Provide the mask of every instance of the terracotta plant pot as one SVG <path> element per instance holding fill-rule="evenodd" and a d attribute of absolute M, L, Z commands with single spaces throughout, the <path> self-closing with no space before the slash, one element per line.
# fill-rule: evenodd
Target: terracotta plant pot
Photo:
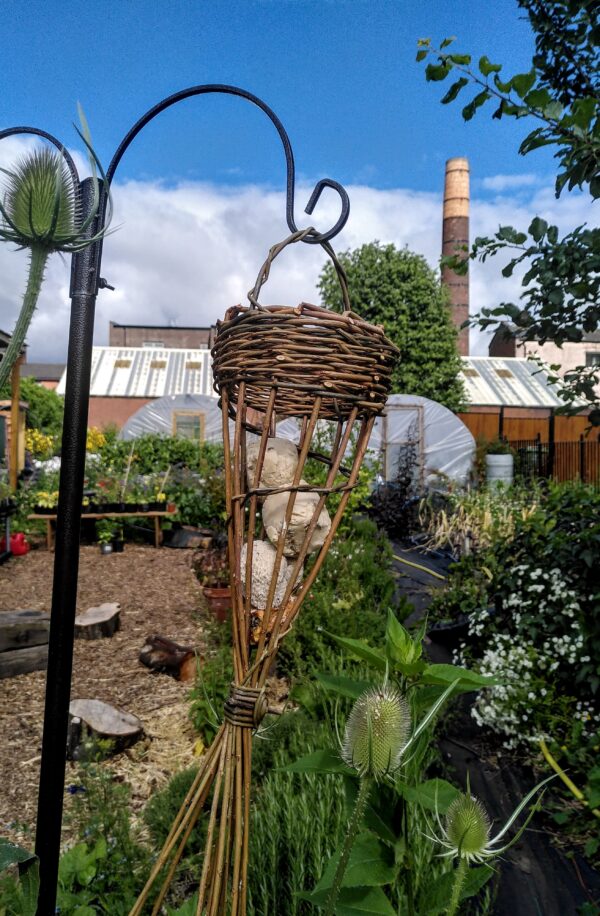
<path fill-rule="evenodd" d="M 215 617 L 221 622 L 226 622 L 229 611 L 231 607 L 231 591 L 229 586 L 225 587 L 212 587 L 206 586 L 202 589 L 209 608 Z"/>

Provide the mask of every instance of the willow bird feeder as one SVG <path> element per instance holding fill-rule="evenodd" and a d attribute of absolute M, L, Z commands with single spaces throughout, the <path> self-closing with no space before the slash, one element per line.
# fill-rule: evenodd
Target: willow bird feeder
<path fill-rule="evenodd" d="M 275 257 L 288 245 L 315 231 L 311 229 L 295 233 L 272 248 L 248 297 L 250 305 L 230 308 L 219 325 L 212 354 L 214 382 L 222 407 L 232 613 L 234 680 L 224 711 L 224 721 L 205 756 L 148 881 L 130 916 L 140 914 L 159 872 L 168 868 L 151 913 L 158 914 L 191 832 L 206 802 L 211 800 L 196 914 L 243 916 L 246 912 L 246 875 L 248 862 L 252 735 L 268 711 L 267 678 L 280 644 L 292 625 L 321 568 L 358 477 L 375 418 L 385 406 L 398 351 L 381 329 L 352 313 L 345 274 L 328 242 L 321 243 L 334 264 L 341 287 L 344 310 L 340 313 L 310 304 L 262 306 L 257 299 Z M 277 421 L 294 417 L 299 423 L 299 444 L 277 437 Z M 324 465 L 319 485 L 310 484 L 310 469 Z M 235 430 L 231 441 L 230 419 Z"/>

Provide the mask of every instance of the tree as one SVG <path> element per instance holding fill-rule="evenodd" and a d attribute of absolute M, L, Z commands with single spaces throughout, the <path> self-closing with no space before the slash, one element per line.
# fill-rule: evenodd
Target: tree
<path fill-rule="evenodd" d="M 373 242 L 339 255 L 339 260 L 347 273 L 352 307 L 364 320 L 383 325 L 389 337 L 401 349 L 401 356 L 393 377 L 393 391 L 429 397 L 456 411 L 463 405 L 463 389 L 459 377 L 461 364 L 456 345 L 456 330 L 451 321 L 447 294 L 434 271 L 430 268 L 424 258 L 406 249 L 398 250 L 393 244 L 383 245 Z M 333 264 L 327 263 L 320 274 L 319 287 L 324 305 L 339 311 L 341 307 L 341 293 Z"/>
<path fill-rule="evenodd" d="M 447 37 L 436 50 L 428 39 L 420 40 L 417 61 L 427 60 L 426 77 L 428 81 L 444 81 L 451 73 L 460 74 L 441 100 L 444 105 L 452 102 L 469 86 L 476 86 L 477 92 L 462 109 L 463 118 L 468 121 L 490 100 L 496 105 L 492 118 L 514 117 L 535 124 L 518 149 L 523 156 L 543 146 L 554 147 L 558 167 L 555 185 L 556 196 L 576 188 L 589 193 L 593 199 L 600 198 L 600 8 L 594 0 L 518 0 L 519 6 L 526 10 L 535 35 L 535 52 L 530 70 L 503 80 L 499 75 L 503 66 L 481 56 L 477 69 L 471 66 L 471 55 L 446 51 L 455 39 Z M 505 225 L 491 238 L 476 238 L 468 257 L 482 261 L 504 250 L 515 254 L 501 272 L 509 277 L 518 265 L 526 265 L 519 303 L 502 302 L 498 307 L 484 309 L 470 321 L 484 329 L 510 319 L 522 340 L 562 343 L 579 340 L 600 326 L 600 229 L 581 226 L 561 237 L 558 229 L 536 215 L 525 232 Z M 582 366 L 567 374 L 561 381 L 561 395 L 567 408 L 580 398 L 591 406 L 590 421 L 600 425 L 600 370 Z M 459 272 L 465 272 L 468 264 L 460 252 L 444 262 Z"/>
<path fill-rule="evenodd" d="M 20 395 L 22 400 L 28 403 L 27 420 L 27 427 L 38 429 L 48 435 L 59 436 L 62 431 L 64 408 L 64 401 L 55 391 L 47 389 L 30 378 L 22 378 L 20 385 Z M 7 385 L 0 389 L 0 399 L 11 399 L 10 385 Z"/>

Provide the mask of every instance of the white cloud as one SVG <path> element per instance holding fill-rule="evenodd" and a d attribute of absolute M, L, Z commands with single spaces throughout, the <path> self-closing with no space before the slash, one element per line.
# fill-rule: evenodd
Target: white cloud
<path fill-rule="evenodd" d="M 517 175 L 510 175 L 500 174 L 483 178 L 474 182 L 474 188 L 480 187 L 485 190 L 501 192 L 508 190 L 513 190 L 539 184 L 539 176 L 532 173 Z"/>
<path fill-rule="evenodd" d="M 245 300 L 271 245 L 287 235 L 284 192 L 256 186 L 228 187 L 199 183 L 181 183 L 174 187 L 151 182 L 130 182 L 114 187 L 116 232 L 104 242 L 102 274 L 117 290 L 101 290 L 97 301 L 95 343 L 106 344 L 110 320 L 127 323 L 206 325 L 221 317 L 229 305 Z M 351 248 L 374 239 L 408 247 L 424 255 L 432 266 L 437 266 L 441 245 L 441 181 L 439 195 L 402 189 L 380 190 L 365 186 L 348 187 L 352 211 L 347 225 L 334 242 L 336 250 Z M 590 219 L 591 206 L 583 196 L 569 195 L 557 203 L 550 189 L 532 188 L 529 194 L 505 195 L 492 200 L 473 197 L 471 216 L 471 235 L 489 235 L 504 223 L 526 228 L 535 211 L 566 229 Z M 30 361 L 65 361 L 69 318 L 69 262 L 55 255 L 50 258 L 46 279 L 28 337 Z M 294 304 L 303 300 L 318 301 L 317 278 L 326 257 L 319 246 L 295 245 L 278 256 L 261 301 Z M 7 244 L 0 246 L 0 328 L 10 332 L 14 326 L 26 278 L 27 254 L 13 252 Z M 471 302 L 473 311 L 519 297 L 518 278 L 504 279 L 500 273 L 503 262 L 496 258 L 471 268 Z M 338 196 L 326 190 L 313 216 L 317 229 L 333 226 L 339 215 Z M 297 189 L 297 224 L 307 226 L 309 218 L 301 212 L 313 188 L 304 185 Z M 0 165 L 6 164 L 22 146 L 21 141 L 6 141 Z M 486 337 L 472 330 L 472 353 L 486 354 Z"/>

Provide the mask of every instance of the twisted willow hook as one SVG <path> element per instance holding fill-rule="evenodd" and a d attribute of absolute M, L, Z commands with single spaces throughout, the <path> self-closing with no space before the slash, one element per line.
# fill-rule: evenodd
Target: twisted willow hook
<path fill-rule="evenodd" d="M 22 126 L 0 130 L 0 141 L 12 135 L 29 134 L 41 137 L 54 145 L 62 155 L 65 160 L 73 181 L 75 189 L 79 189 L 80 181 L 78 173 L 73 159 L 68 151 L 60 141 L 52 135 L 47 132 L 37 128 Z"/>
<path fill-rule="evenodd" d="M 286 204 L 286 219 L 291 232 L 299 231 L 294 216 L 295 174 L 294 156 L 289 138 L 281 122 L 269 106 L 255 95 L 237 87 L 219 84 L 207 84 L 187 88 L 169 96 L 147 111 L 133 126 L 120 143 L 107 170 L 107 182 L 110 186 L 116 170 L 125 152 L 133 140 L 147 124 L 163 111 L 180 101 L 194 96 L 212 93 L 220 93 L 244 98 L 260 108 L 269 118 L 277 130 L 282 143 L 286 160 L 287 181 Z M 343 186 L 337 182 L 326 178 L 319 181 L 315 186 L 305 210 L 307 214 L 311 215 L 324 189 L 330 188 L 337 192 L 341 200 L 341 214 L 334 226 L 326 232 L 309 234 L 302 241 L 311 244 L 318 244 L 329 240 L 339 233 L 347 221 L 350 209 L 349 197 Z"/>

